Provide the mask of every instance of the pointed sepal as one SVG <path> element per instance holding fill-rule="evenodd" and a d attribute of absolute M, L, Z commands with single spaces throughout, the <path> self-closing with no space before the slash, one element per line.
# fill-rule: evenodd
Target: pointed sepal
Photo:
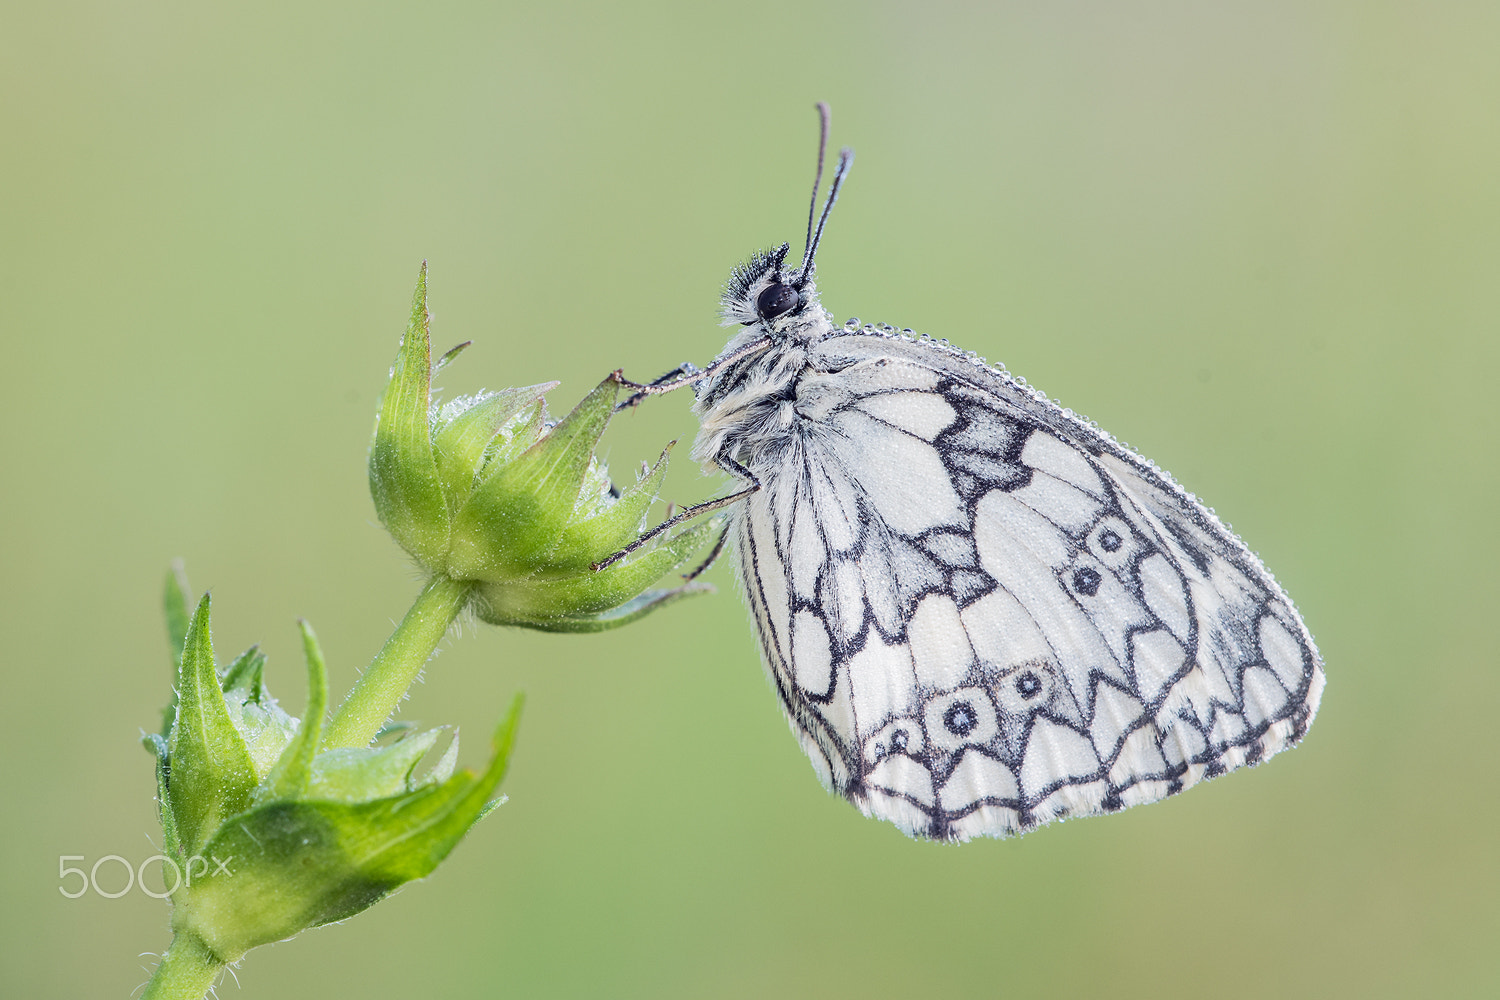
<path fill-rule="evenodd" d="M 443 729 L 434 729 L 402 739 L 389 746 L 332 749 L 318 754 L 313 765 L 311 781 L 305 794 L 310 799 L 355 802 L 391 795 L 410 790 L 422 783 L 415 778 L 416 767 L 438 741 Z M 446 779 L 451 769 L 440 776 Z"/>
<path fill-rule="evenodd" d="M 205 594 L 188 622 L 178 676 L 178 707 L 168 746 L 170 773 L 167 786 L 178 841 L 187 852 L 193 853 L 210 836 L 224 818 L 246 809 L 257 781 L 256 770 L 245 741 L 231 719 L 215 667 L 210 636 L 210 597 Z"/>
<path fill-rule="evenodd" d="M 299 621 L 308 669 L 308 701 L 307 710 L 294 738 L 288 743 L 275 763 L 255 791 L 253 798 L 255 804 L 299 798 L 307 789 L 311 778 L 312 766 L 318 747 L 327 705 L 327 686 L 326 669 L 321 650 L 311 626 L 305 620 Z"/>
<path fill-rule="evenodd" d="M 549 631 L 597 631 L 626 624 L 678 598 L 710 590 L 706 585 L 687 584 L 672 591 L 646 592 L 650 585 L 669 573 L 682 570 L 692 561 L 694 554 L 722 532 L 724 525 L 719 517 L 696 523 L 602 570 L 543 574 L 517 582 L 481 583 L 476 590 L 475 614 L 490 624 L 517 625 Z"/>
<path fill-rule="evenodd" d="M 478 484 L 456 519 L 449 565 L 452 575 L 466 579 L 482 579 L 527 572 L 543 562 L 557 544 L 573 514 L 597 444 L 613 412 L 619 386 L 613 379 L 606 379 L 538 442 Z"/>
<path fill-rule="evenodd" d="M 368 461 L 371 494 L 381 522 L 404 549 L 429 568 L 440 568 L 448 546 L 449 519 L 432 444 L 429 414 L 432 372 L 426 292 L 427 270 L 424 262 L 414 297 L 410 321 L 382 399 Z"/>
<path fill-rule="evenodd" d="M 559 383 L 550 383 L 486 393 L 473 400 L 456 400 L 457 405 L 444 406 L 434 437 L 434 448 L 440 481 L 451 513 L 455 515 L 468 499 L 486 466 L 487 452 L 508 451 L 511 444 L 519 439 L 528 448 L 539 435 L 543 412 L 542 395 Z"/>
<path fill-rule="evenodd" d="M 631 540 L 644 529 L 648 510 L 657 499 L 668 465 L 670 444 L 661 454 L 656 464 L 616 498 L 604 497 L 610 502 L 602 502 L 585 511 L 582 504 L 547 560 L 550 568 L 580 570 L 592 565 L 621 547 L 620 539 Z"/>

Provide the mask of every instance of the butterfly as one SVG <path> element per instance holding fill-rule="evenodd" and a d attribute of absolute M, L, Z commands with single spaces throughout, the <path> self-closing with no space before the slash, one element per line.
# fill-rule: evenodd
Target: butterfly
<path fill-rule="evenodd" d="M 701 428 L 692 454 L 740 479 L 743 489 L 684 511 L 659 528 L 723 506 L 768 675 L 794 732 L 824 785 L 913 837 L 955 841 L 1020 834 L 1058 818 L 1106 813 L 1155 800 L 1286 749 L 1306 734 L 1325 686 L 1321 659 L 1295 607 L 1257 557 L 1207 508 L 1156 465 L 1006 371 L 941 341 L 883 325 L 837 324 L 819 302 L 813 263 L 825 226 L 853 162 L 845 147 L 814 227 L 830 118 L 820 103 L 821 138 L 804 254 L 792 269 L 786 243 L 735 268 L 722 298 L 724 323 L 741 327 L 710 367 L 684 366 L 638 389 L 629 402 L 691 384 Z"/>

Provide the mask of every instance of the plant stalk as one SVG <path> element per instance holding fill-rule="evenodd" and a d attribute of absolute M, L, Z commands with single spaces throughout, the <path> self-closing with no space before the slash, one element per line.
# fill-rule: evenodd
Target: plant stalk
<path fill-rule="evenodd" d="M 394 711 L 469 598 L 474 584 L 438 575 L 429 582 L 406 615 L 354 686 L 325 730 L 322 744 L 323 750 L 367 746 Z"/>
<path fill-rule="evenodd" d="M 141 996 L 141 1000 L 201 1000 L 208 993 L 224 966 L 194 933 L 183 931 L 177 933 Z"/>

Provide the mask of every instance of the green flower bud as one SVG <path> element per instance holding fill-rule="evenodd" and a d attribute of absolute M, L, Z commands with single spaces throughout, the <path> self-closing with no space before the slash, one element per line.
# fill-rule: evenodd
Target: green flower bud
<path fill-rule="evenodd" d="M 178 650 L 177 699 L 168 735 L 150 734 L 145 741 L 158 755 L 158 800 L 167 854 L 182 876 L 172 894 L 174 932 L 220 964 L 238 959 L 252 947 L 290 937 L 304 929 L 352 916 L 406 882 L 427 876 L 492 805 L 491 798 L 504 774 L 520 708 L 519 697 L 494 736 L 491 761 L 482 773 L 456 769 L 457 736 L 432 768 L 419 774 L 419 763 L 437 741 L 439 729 L 418 734 L 398 728 L 396 742 L 367 748 L 318 750 L 328 695 L 322 655 L 311 628 L 301 623 L 309 677 L 308 712 L 301 724 L 279 708 L 263 682 L 264 656 L 252 648 L 222 672 L 215 666 L 209 628 L 209 598 L 205 595 L 188 621 L 173 620 L 173 584 L 169 583 L 169 627 Z M 186 607 L 179 589 L 175 605 Z"/>
<path fill-rule="evenodd" d="M 625 624 L 676 598 L 709 588 L 690 582 L 671 590 L 647 590 L 655 581 L 681 568 L 722 530 L 723 519 L 710 518 L 661 537 L 600 571 L 593 568 L 640 537 L 666 470 L 667 453 L 617 496 L 593 452 L 613 413 L 620 384 L 608 377 L 556 424 L 548 422 L 544 394 L 558 383 L 482 393 L 437 406 L 431 399 L 431 376 L 467 344 L 448 352 L 435 367 L 431 362 L 425 264 L 415 294 L 411 319 L 381 403 L 369 458 L 371 490 L 378 516 L 395 540 L 430 573 L 473 584 L 471 606 L 485 622 L 557 631 L 593 631 Z"/>
<path fill-rule="evenodd" d="M 544 396 L 556 383 L 479 394 L 434 404 L 432 377 L 467 344 L 431 361 L 424 264 L 407 329 L 380 404 L 368 461 L 371 491 L 379 519 L 429 576 L 416 601 L 327 723 L 327 684 L 322 655 L 310 626 L 301 624 L 309 681 L 308 711 L 300 722 L 280 708 L 264 683 L 266 657 L 254 646 L 222 670 L 214 662 L 206 594 L 190 614 L 186 580 L 169 576 L 165 603 L 175 668 L 174 696 L 159 730 L 142 738 L 156 757 L 158 807 L 165 836 L 162 851 L 180 876 L 170 890 L 174 937 L 143 999 L 202 995 L 224 964 L 236 961 L 250 949 L 359 912 L 403 884 L 429 875 L 478 820 L 489 812 L 507 764 L 521 705 L 518 697 L 494 736 L 489 764 L 480 772 L 457 768 L 458 737 L 426 768 L 442 733 L 387 721 L 456 617 L 467 607 L 484 621 L 569 633 L 614 628 L 682 596 L 708 589 L 689 573 L 675 589 L 650 589 L 655 581 L 686 566 L 697 550 L 722 537 L 724 519 L 673 518 L 647 533 L 647 519 L 667 469 L 667 452 L 619 491 L 593 453 L 615 409 L 620 382 L 611 375 L 560 421 L 549 421 Z"/>

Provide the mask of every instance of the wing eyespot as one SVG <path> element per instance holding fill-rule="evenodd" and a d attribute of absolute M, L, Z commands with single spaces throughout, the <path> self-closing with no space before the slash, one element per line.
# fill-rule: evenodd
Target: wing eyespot
<path fill-rule="evenodd" d="M 1072 576 L 1072 582 L 1075 592 L 1083 596 L 1092 597 L 1096 595 L 1103 580 L 1102 576 L 1097 570 L 1090 566 L 1084 566 L 1075 570 Z"/>
<path fill-rule="evenodd" d="M 1029 701 L 1041 693 L 1043 686 L 1041 681 L 1033 671 L 1027 670 L 1019 674 L 1013 682 L 1015 691 L 1024 699 Z"/>
<path fill-rule="evenodd" d="M 976 728 L 978 721 L 978 715 L 972 706 L 966 701 L 956 701 L 943 713 L 942 720 L 947 730 L 954 735 L 961 737 L 969 735 Z"/>

